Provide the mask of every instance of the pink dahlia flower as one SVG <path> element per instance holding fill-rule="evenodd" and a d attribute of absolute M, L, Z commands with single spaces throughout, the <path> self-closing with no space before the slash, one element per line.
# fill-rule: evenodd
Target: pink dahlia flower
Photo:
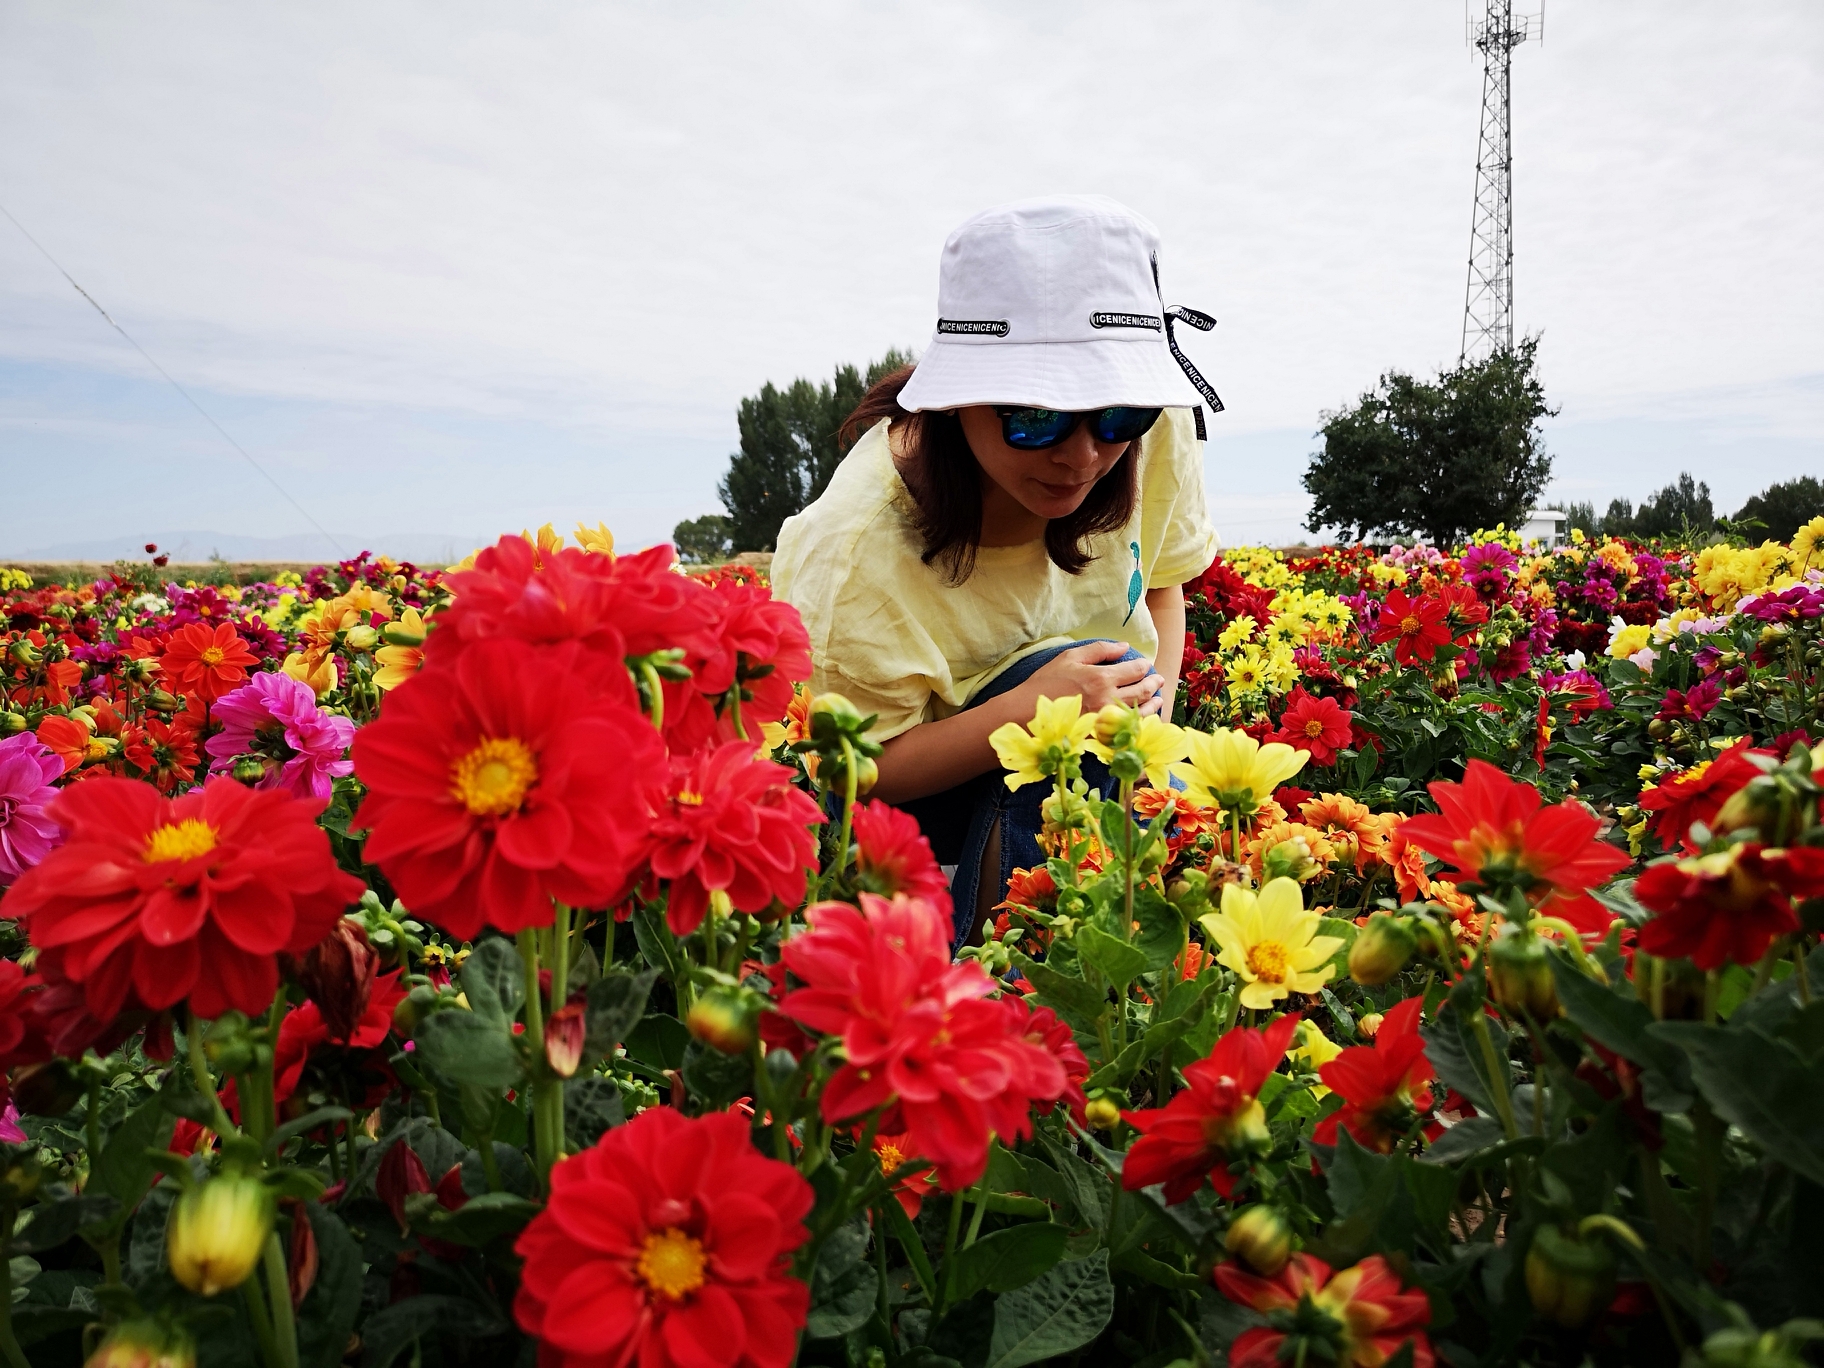
<path fill-rule="evenodd" d="M 46 815 L 46 806 L 56 794 L 51 782 L 63 773 L 63 761 L 30 733 L 21 733 L 0 742 L 0 885 L 9 884 L 44 858 L 57 843 L 60 832 L 58 824 Z"/>
<path fill-rule="evenodd" d="M 268 762 L 266 774 L 255 787 L 263 789 L 280 789 L 299 797 L 328 798 L 335 778 L 352 773 L 353 765 L 347 754 L 356 729 L 352 720 L 320 711 L 311 688 L 300 680 L 276 672 L 257 674 L 246 684 L 217 700 L 213 712 L 224 728 L 206 743 L 213 773 L 229 772 L 236 758 L 253 753 Z"/>

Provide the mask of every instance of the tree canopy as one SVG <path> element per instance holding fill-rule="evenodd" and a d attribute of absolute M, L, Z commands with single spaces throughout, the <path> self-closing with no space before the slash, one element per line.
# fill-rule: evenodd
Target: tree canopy
<path fill-rule="evenodd" d="M 1353 537 L 1418 533 L 1434 544 L 1445 545 L 1480 527 L 1521 523 L 1550 479 L 1552 459 L 1543 449 L 1538 420 L 1556 413 L 1547 404 L 1536 368 L 1536 336 L 1486 358 L 1441 371 L 1434 382 L 1391 370 L 1351 408 L 1323 415 L 1323 450 L 1313 454 L 1303 482 L 1315 499 L 1305 526 L 1313 532 L 1332 526 Z"/>
<path fill-rule="evenodd" d="M 1776 483 L 1749 498 L 1735 516 L 1734 521 L 1740 523 L 1751 519 L 1763 524 L 1765 537 L 1788 543 L 1803 524 L 1818 516 L 1824 516 L 1824 483 L 1812 476 L 1802 476 L 1792 480 Z"/>
<path fill-rule="evenodd" d="M 848 448 L 839 440 L 838 430 L 871 385 L 883 375 L 910 363 L 911 358 L 894 348 L 862 372 L 852 365 L 838 367 L 832 381 L 818 384 L 801 377 L 782 389 L 767 382 L 758 394 L 742 399 L 737 416 L 741 443 L 717 489 L 726 511 L 730 548 L 735 551 L 772 551 L 783 522 L 820 496 Z"/>

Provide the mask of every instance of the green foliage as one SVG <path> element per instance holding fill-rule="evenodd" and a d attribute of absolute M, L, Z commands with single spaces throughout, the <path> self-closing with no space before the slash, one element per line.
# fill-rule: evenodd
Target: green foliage
<path fill-rule="evenodd" d="M 1552 414 L 1534 364 L 1538 338 L 1529 338 L 1482 361 L 1460 363 L 1429 382 L 1392 370 L 1352 408 L 1324 415 L 1322 451 L 1313 455 L 1303 483 L 1315 499 L 1306 525 L 1312 531 L 1335 526 L 1351 537 L 1416 533 L 1441 546 L 1476 528 L 1519 524 L 1547 484 L 1553 464 L 1543 449 L 1538 420 Z"/>
<path fill-rule="evenodd" d="M 847 449 L 838 431 L 868 389 L 879 377 L 908 363 L 911 358 L 894 349 L 868 366 L 865 375 L 852 364 L 838 367 L 832 381 L 819 384 L 802 378 L 781 389 L 768 382 L 757 395 L 742 399 L 739 410 L 740 451 L 731 456 L 729 469 L 719 484 L 717 493 L 728 512 L 726 532 L 730 551 L 772 551 L 782 523 L 819 497 Z"/>
<path fill-rule="evenodd" d="M 1778 482 L 1750 497 L 1736 513 L 1733 520 L 1739 524 L 1755 521 L 1761 525 L 1756 535 L 1782 542 L 1789 542 L 1799 527 L 1814 517 L 1824 516 L 1824 482 L 1814 476 L 1806 475 L 1788 481 Z"/>

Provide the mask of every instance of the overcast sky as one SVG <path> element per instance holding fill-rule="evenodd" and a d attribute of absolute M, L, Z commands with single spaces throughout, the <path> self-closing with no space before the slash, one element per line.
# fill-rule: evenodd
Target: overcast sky
<path fill-rule="evenodd" d="M 663 538 L 677 519 L 711 511 L 744 393 L 926 341 L 933 325 L 937 255 L 947 230 L 980 207 L 1052 191 L 1109 193 L 1161 227 L 1165 294 L 1222 320 L 1186 346 L 1230 406 L 1214 423 L 1206 468 L 1217 522 L 1229 542 L 1293 538 L 1306 501 L 1298 483 L 1321 411 L 1348 402 L 1389 367 L 1428 371 L 1458 355 L 1481 79 L 1460 2 L 868 3 L 183 5 L 0 0 L 0 202 L 342 543 L 464 544 L 507 527 L 606 519 L 629 545 Z M 1767 482 L 1824 466 L 1824 3 L 1552 0 L 1544 39 L 1513 58 L 1518 324 L 1541 334 L 1558 498 L 1637 498 L 1689 468 L 1731 509 Z M 0 555 L 186 531 L 218 539 L 309 535 L 312 528 L 104 323 L 10 223 L 0 223 Z"/>

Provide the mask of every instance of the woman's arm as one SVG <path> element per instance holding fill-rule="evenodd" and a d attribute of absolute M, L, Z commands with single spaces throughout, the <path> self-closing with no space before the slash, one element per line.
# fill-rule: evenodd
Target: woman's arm
<path fill-rule="evenodd" d="M 1128 648 L 1122 642 L 1093 642 L 1062 652 L 1018 687 L 950 717 L 918 725 L 887 742 L 877 762 L 878 778 L 870 796 L 895 804 L 940 792 L 998 767 L 998 761 L 987 737 L 1006 722 L 1030 723 L 1039 697 L 1082 696 L 1084 711 L 1093 712 L 1111 701 L 1134 705 L 1160 688 L 1163 682 L 1147 660 L 1118 661 Z M 1180 626 L 1178 653 L 1181 657 L 1182 630 Z"/>
<path fill-rule="evenodd" d="M 1163 678 L 1161 716 L 1167 721 L 1171 721 L 1182 664 L 1186 623 L 1185 604 L 1181 585 L 1149 589 L 1146 594 L 1146 602 L 1158 635 L 1158 647 L 1153 671 Z"/>

